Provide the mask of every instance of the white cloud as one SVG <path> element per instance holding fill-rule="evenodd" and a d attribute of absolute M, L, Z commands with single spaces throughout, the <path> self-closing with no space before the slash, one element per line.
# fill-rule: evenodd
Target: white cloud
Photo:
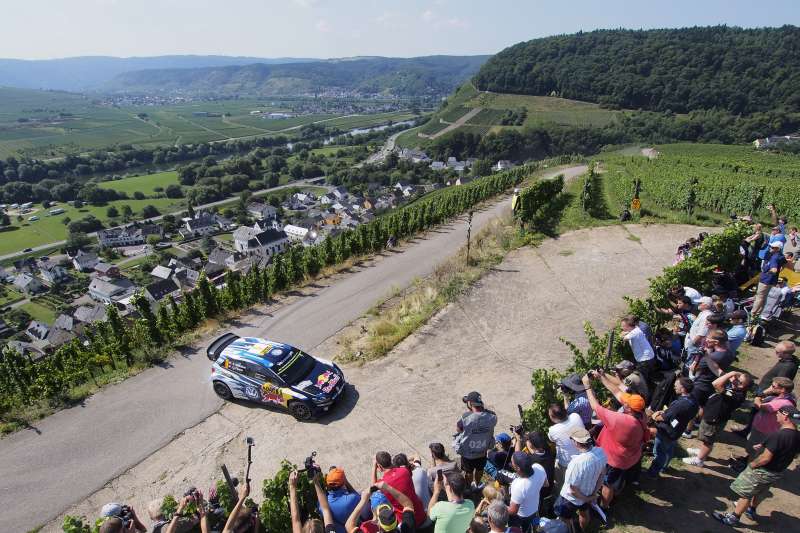
<path fill-rule="evenodd" d="M 437 29 L 443 28 L 466 29 L 470 27 L 470 23 L 466 20 L 459 17 L 442 18 L 435 12 L 431 10 L 425 10 L 421 15 L 421 19 L 426 23 Z"/>
<path fill-rule="evenodd" d="M 320 19 L 315 23 L 315 28 L 320 32 L 327 33 L 331 31 L 331 27 L 329 22 L 325 19 Z"/>
<path fill-rule="evenodd" d="M 423 21 L 429 23 L 433 22 L 436 18 L 436 14 L 431 10 L 427 10 L 422 13 L 421 17 Z"/>

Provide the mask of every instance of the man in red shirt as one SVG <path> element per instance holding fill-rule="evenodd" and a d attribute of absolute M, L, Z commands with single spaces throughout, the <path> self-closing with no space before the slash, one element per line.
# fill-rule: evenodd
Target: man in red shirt
<path fill-rule="evenodd" d="M 649 438 L 646 419 L 644 415 L 645 401 L 640 395 L 624 393 L 617 388 L 607 388 L 623 406 L 622 412 L 614 411 L 603 407 L 596 398 L 592 389 L 592 379 L 601 377 L 596 373 L 591 372 L 582 378 L 590 404 L 603 427 L 597 439 L 597 443 L 606 454 L 608 461 L 608 468 L 602 489 L 602 503 L 604 507 L 609 507 L 615 495 L 623 489 L 627 481 L 633 480 L 639 471 L 643 445 Z"/>
<path fill-rule="evenodd" d="M 382 472 L 382 481 L 404 495 L 413 503 L 415 523 L 416 527 L 420 527 L 425 522 L 427 518 L 425 507 L 415 492 L 411 473 L 409 469 L 404 467 L 399 467 L 393 468 L 390 454 L 385 451 L 380 451 L 376 455 L 373 465 L 372 478 L 373 485 L 378 482 L 378 473 Z M 393 507 L 397 516 L 398 521 L 401 521 L 404 507 L 389 491 L 385 494 Z"/>

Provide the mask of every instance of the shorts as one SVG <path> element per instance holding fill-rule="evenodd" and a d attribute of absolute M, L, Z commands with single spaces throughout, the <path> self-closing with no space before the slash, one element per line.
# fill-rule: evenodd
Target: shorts
<path fill-rule="evenodd" d="M 467 458 L 462 456 L 460 466 L 462 471 L 467 473 L 472 472 L 476 470 L 483 470 L 485 466 L 487 461 L 487 457 L 483 456 L 478 458 Z"/>
<path fill-rule="evenodd" d="M 759 496 L 767 492 L 770 486 L 777 482 L 781 477 L 781 473 L 771 472 L 762 468 L 753 469 L 748 465 L 744 471 L 733 481 L 730 487 L 732 491 L 742 498 L 750 498 Z"/>
<path fill-rule="evenodd" d="M 557 517 L 565 519 L 571 519 L 576 517 L 579 510 L 589 510 L 590 504 L 586 502 L 579 505 L 567 500 L 559 495 L 554 504 L 554 512 Z"/>
<path fill-rule="evenodd" d="M 708 384 L 704 382 L 699 382 L 695 381 L 694 386 L 692 392 L 692 396 L 697 402 L 700 407 L 704 407 L 708 399 L 714 392 L 713 387 Z"/>
<path fill-rule="evenodd" d="M 616 492 L 622 491 L 628 482 L 634 481 L 640 473 L 641 468 L 639 462 L 630 468 L 625 470 L 616 467 L 608 466 L 606 472 L 604 480 L 604 484 Z"/>
<path fill-rule="evenodd" d="M 726 423 L 710 423 L 705 420 L 701 420 L 698 431 L 698 439 L 706 445 L 710 445 L 714 443 L 721 428 Z"/>

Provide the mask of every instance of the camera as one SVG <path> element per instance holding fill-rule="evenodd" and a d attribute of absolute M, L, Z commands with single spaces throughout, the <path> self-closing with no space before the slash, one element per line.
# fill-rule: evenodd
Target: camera
<path fill-rule="evenodd" d="M 253 437 L 246 437 L 246 439 L 245 441 L 247 446 L 253 446 L 255 445 Z"/>
<path fill-rule="evenodd" d="M 321 470 L 317 464 L 315 464 L 314 460 L 317 454 L 317 451 L 312 451 L 310 455 L 305 458 L 303 471 L 307 472 L 309 475 L 313 475 L 316 472 L 321 472 Z"/>
<path fill-rule="evenodd" d="M 524 431 L 523 426 L 521 425 L 510 425 L 509 428 L 511 432 L 517 435 L 522 435 Z"/>
<path fill-rule="evenodd" d="M 127 527 L 130 522 L 132 521 L 133 517 L 133 513 L 131 507 L 127 505 L 122 505 L 120 512 L 118 516 L 123 523 L 123 527 Z"/>

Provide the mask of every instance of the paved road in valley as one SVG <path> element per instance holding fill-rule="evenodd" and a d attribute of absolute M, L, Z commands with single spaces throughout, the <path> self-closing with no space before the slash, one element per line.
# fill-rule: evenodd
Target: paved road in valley
<path fill-rule="evenodd" d="M 211 339 L 205 339 L 200 348 L 173 357 L 163 366 L 150 369 L 120 383 L 104 389 L 79 406 L 61 411 L 35 424 L 34 428 L 18 432 L 0 441 L 0 532 L 24 531 L 47 522 L 166 444 L 183 431 L 197 424 L 219 409 L 221 403 L 209 386 L 209 363 L 203 350 Z M 407 287 L 415 278 L 429 275 L 436 266 L 462 247 L 466 233 L 466 221 L 459 219 L 392 253 L 382 260 L 361 269 L 316 292 L 277 309 L 241 318 L 242 322 L 257 326 L 232 330 L 238 334 L 262 336 L 291 343 L 309 351 L 360 316 L 395 287 Z M 473 234 L 508 206 L 508 200 L 503 200 L 477 213 L 473 219 Z M 564 173 L 568 179 L 586 171 L 585 165 L 549 173 Z"/>

